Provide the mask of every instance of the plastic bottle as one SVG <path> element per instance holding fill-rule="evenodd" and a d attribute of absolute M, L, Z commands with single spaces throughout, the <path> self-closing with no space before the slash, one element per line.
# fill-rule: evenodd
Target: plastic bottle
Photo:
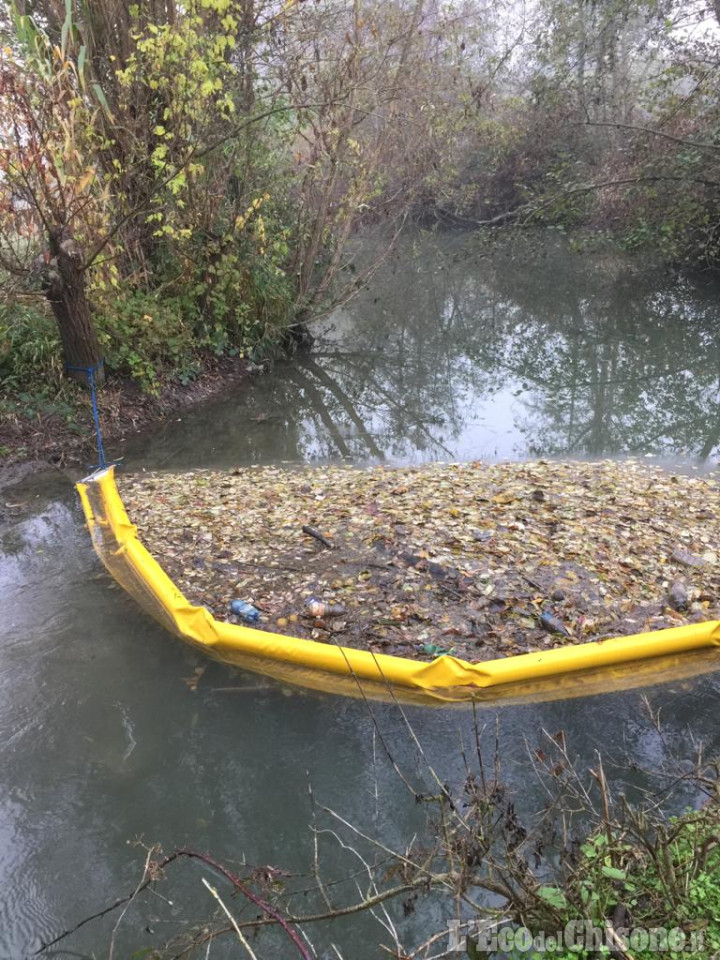
<path fill-rule="evenodd" d="M 236 599 L 231 602 L 230 608 L 233 613 L 245 621 L 251 623 L 257 622 L 260 618 L 260 611 L 252 605 L 242 600 Z"/>
<path fill-rule="evenodd" d="M 346 611 L 345 607 L 340 604 L 327 603 L 310 596 L 305 602 L 305 604 L 308 614 L 317 617 L 329 617 L 342 616 Z"/>

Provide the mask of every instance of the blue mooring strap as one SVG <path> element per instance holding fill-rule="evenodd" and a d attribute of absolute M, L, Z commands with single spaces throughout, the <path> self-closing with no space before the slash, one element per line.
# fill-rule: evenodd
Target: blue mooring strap
<path fill-rule="evenodd" d="M 95 381 L 95 373 L 103 368 L 104 364 L 104 360 L 100 360 L 95 366 L 85 367 L 66 365 L 67 372 L 81 372 L 87 375 L 91 392 L 91 396 L 93 415 L 97 439 L 98 462 L 98 469 L 105 469 L 107 465 L 104 451 L 103 442 L 99 419 Z"/>

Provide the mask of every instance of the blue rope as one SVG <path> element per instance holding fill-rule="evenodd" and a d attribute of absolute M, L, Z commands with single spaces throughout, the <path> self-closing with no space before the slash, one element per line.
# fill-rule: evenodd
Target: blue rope
<path fill-rule="evenodd" d="M 100 425 L 95 380 L 95 372 L 103 368 L 104 360 L 100 360 L 95 366 L 85 367 L 66 365 L 67 372 L 81 372 L 87 375 L 91 392 L 91 396 L 93 415 L 97 440 L 97 448 L 99 461 L 98 465 L 98 469 L 105 469 L 107 465 L 105 456 L 101 429 Z"/>

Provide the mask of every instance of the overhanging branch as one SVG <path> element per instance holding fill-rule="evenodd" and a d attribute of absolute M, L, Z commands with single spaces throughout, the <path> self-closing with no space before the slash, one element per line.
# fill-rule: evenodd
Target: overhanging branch
<path fill-rule="evenodd" d="M 601 127 L 623 129 L 638 133 L 655 136 L 681 145 L 688 146 L 699 149 L 704 149 L 714 151 L 720 151 L 720 144 L 716 144 L 704 142 L 696 141 L 672 135 L 656 129 L 642 126 L 619 122 L 609 121 L 588 121 L 582 123 L 574 124 L 575 126 L 590 127 Z"/>
<path fill-rule="evenodd" d="M 164 188 L 192 163 L 201 159 L 240 135 L 247 128 L 272 116 L 284 113 L 315 109 L 334 105 L 346 98 L 340 98 L 329 102 L 276 107 L 263 112 L 237 125 L 229 132 L 202 148 L 193 147 L 185 158 L 177 165 L 173 167 L 173 171 L 153 187 L 143 201 L 125 214 L 109 231 L 103 239 L 89 255 L 82 266 L 83 271 L 89 269 L 100 254 L 122 228 L 128 222 L 148 207 L 149 202 Z"/>

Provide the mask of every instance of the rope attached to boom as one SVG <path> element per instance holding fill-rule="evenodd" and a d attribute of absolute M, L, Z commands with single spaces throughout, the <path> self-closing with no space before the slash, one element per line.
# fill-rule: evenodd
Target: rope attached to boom
<path fill-rule="evenodd" d="M 97 441 L 98 463 L 98 469 L 104 469 L 107 467 L 99 418 L 95 377 L 95 373 L 102 369 L 104 365 L 104 361 L 102 358 L 95 366 L 85 367 L 66 365 L 67 372 L 73 372 L 86 373 L 91 394 L 92 409 Z"/>

